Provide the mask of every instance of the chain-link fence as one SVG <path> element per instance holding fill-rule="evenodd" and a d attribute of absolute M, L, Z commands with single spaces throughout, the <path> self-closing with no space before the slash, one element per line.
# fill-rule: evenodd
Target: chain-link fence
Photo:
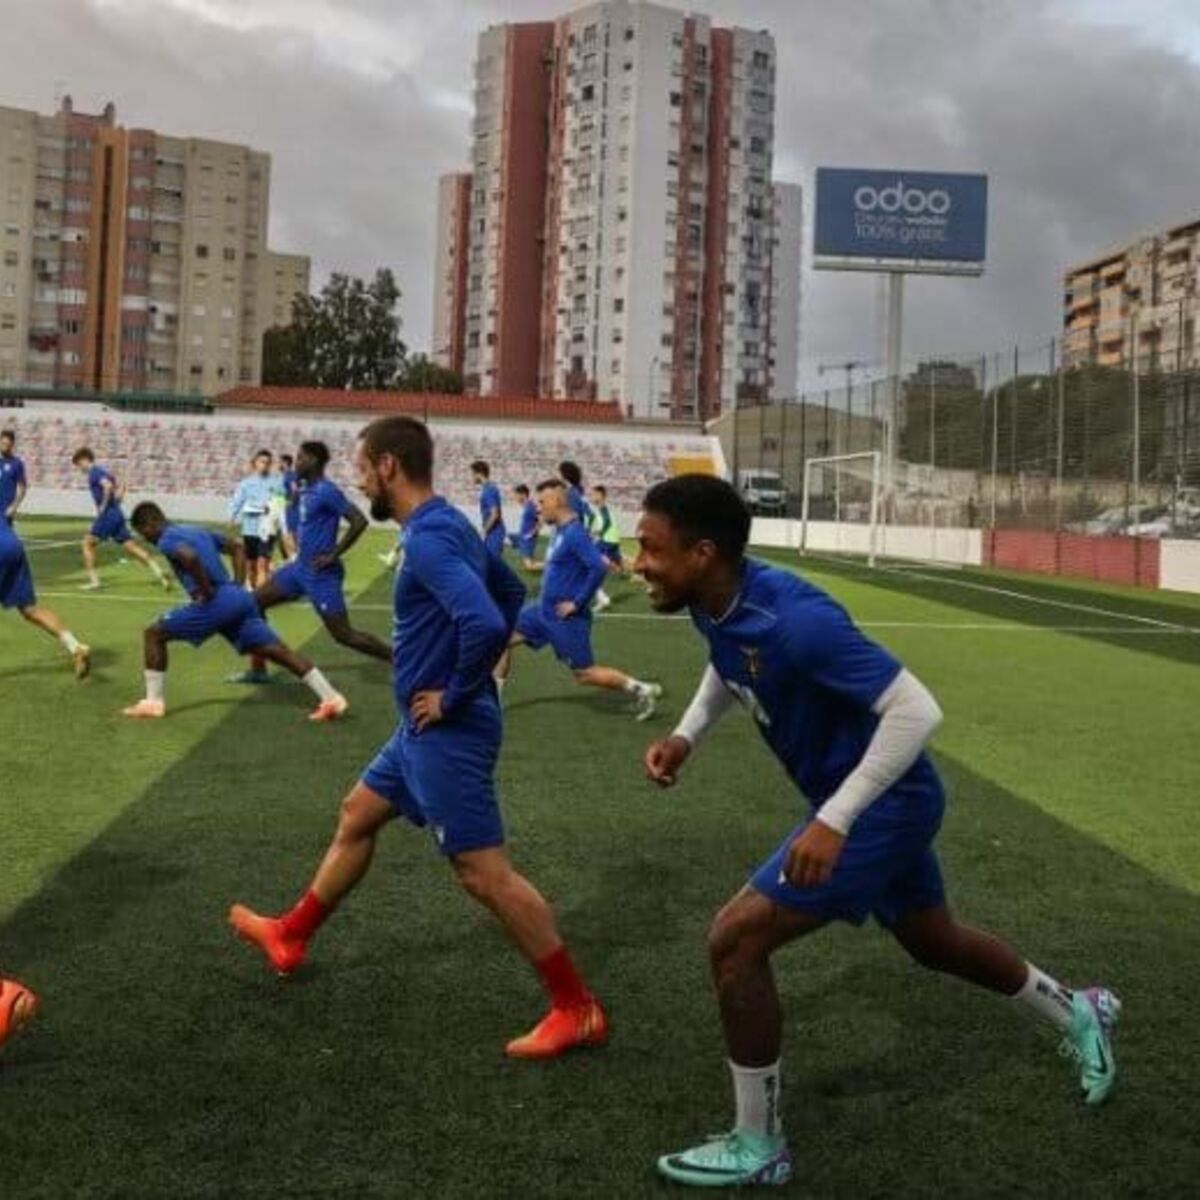
<path fill-rule="evenodd" d="M 1057 340 L 974 357 L 928 359 L 914 364 L 897 379 L 854 380 L 782 403 L 740 408 L 714 424 L 734 479 L 756 508 L 799 514 L 804 460 L 878 449 L 885 459 L 883 510 L 887 520 L 898 523 L 1200 537 L 1200 371 L 1132 371 L 1121 365 L 1063 366 Z"/>

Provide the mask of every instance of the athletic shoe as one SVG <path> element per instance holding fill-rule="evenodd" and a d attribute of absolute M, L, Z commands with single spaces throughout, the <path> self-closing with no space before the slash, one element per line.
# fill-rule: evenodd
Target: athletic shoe
<path fill-rule="evenodd" d="M 656 1164 L 660 1173 L 674 1181 L 694 1186 L 717 1188 L 756 1185 L 785 1185 L 792 1177 L 792 1155 L 783 1137 L 766 1137 L 737 1129 L 679 1153 L 661 1157 Z"/>
<path fill-rule="evenodd" d="M 1060 1052 L 1076 1061 L 1080 1070 L 1080 1082 L 1085 1104 L 1097 1107 L 1107 1099 L 1115 1084 L 1117 1067 L 1112 1048 L 1112 1038 L 1121 1013 L 1121 1002 L 1115 994 L 1106 988 L 1096 987 L 1074 992 L 1072 1026 L 1061 1043 Z"/>
<path fill-rule="evenodd" d="M 72 655 L 73 672 L 77 680 L 81 680 L 87 677 L 90 672 L 91 664 L 91 650 L 87 645 L 79 644 Z"/>
<path fill-rule="evenodd" d="M 593 608 L 595 612 L 602 612 L 612 606 L 612 600 L 605 592 L 601 591 L 596 594 Z"/>
<path fill-rule="evenodd" d="M 0 979 L 0 1046 L 3 1046 L 8 1039 L 23 1029 L 32 1019 L 36 1013 L 39 1005 L 38 997 L 28 988 L 14 980 Z"/>
<path fill-rule="evenodd" d="M 648 720 L 656 714 L 658 702 L 663 695 L 663 687 L 657 683 L 649 683 L 644 690 L 639 692 L 635 699 L 636 713 L 635 719 L 640 722 Z"/>
<path fill-rule="evenodd" d="M 228 921 L 237 935 L 261 951 L 277 974 L 289 975 L 302 964 L 306 956 L 307 944 L 301 940 L 287 937 L 284 933 L 282 919 L 260 916 L 244 906 L 235 904 L 229 910 Z"/>
<path fill-rule="evenodd" d="M 100 581 L 90 581 L 83 584 L 79 585 L 79 590 L 87 592 L 99 590 L 102 586 Z"/>
<path fill-rule="evenodd" d="M 266 668 L 257 669 L 250 668 L 243 671 L 234 673 L 226 677 L 225 682 L 234 684 L 257 685 L 266 685 L 272 683 L 272 678 Z"/>
<path fill-rule="evenodd" d="M 571 1009 L 555 1007 L 528 1033 L 509 1042 L 505 1051 L 509 1057 L 528 1060 L 543 1060 L 557 1057 L 574 1047 L 599 1046 L 607 1041 L 609 1031 L 606 1014 L 598 1001 L 593 999 L 585 1005 Z"/>
<path fill-rule="evenodd" d="M 155 700 L 144 698 L 135 704 L 122 710 L 123 715 L 133 718 L 142 719 L 157 719 L 165 717 L 165 702 L 161 700 Z"/>
<path fill-rule="evenodd" d="M 349 704 L 345 697 L 339 694 L 329 699 L 321 701 L 316 708 L 309 715 L 308 720 L 315 722 L 326 722 L 335 720 L 343 716 L 348 710 Z"/>

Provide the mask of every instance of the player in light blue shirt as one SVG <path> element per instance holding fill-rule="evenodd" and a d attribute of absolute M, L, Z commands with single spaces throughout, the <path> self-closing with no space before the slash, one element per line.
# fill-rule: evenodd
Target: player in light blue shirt
<path fill-rule="evenodd" d="M 528 1034 L 507 1044 L 511 1058 L 552 1058 L 575 1046 L 598 1045 L 608 1037 L 606 1015 L 579 975 L 559 935 L 548 903 L 510 863 L 494 779 L 502 734 L 502 715 L 490 674 L 518 615 L 526 589 L 500 557 L 488 554 L 470 521 L 433 491 L 433 444 L 425 425 L 409 417 L 388 417 L 375 421 L 362 432 L 356 454 L 360 483 L 376 520 L 397 519 L 405 528 L 405 556 L 394 586 L 394 688 L 400 724 L 341 804 L 338 830 L 309 888 L 292 909 L 279 918 L 264 917 L 239 904 L 230 909 L 230 921 L 237 933 L 260 949 L 276 973 L 288 974 L 303 962 L 312 935 L 368 872 L 377 835 L 397 816 L 429 829 L 465 891 L 491 911 L 539 975 L 551 999 L 550 1013 Z"/>
<path fill-rule="evenodd" d="M 87 447 L 79 447 L 72 456 L 72 462 L 87 478 L 87 484 L 96 508 L 96 517 L 82 542 L 82 552 L 87 579 L 80 590 L 91 591 L 101 588 L 97 565 L 97 548 L 101 542 L 111 541 L 120 546 L 124 553 L 150 570 L 164 590 L 170 589 L 170 579 L 155 560 L 136 542 L 126 520 L 121 504 L 125 488 L 107 468 L 97 463 L 93 451 Z"/>
<path fill-rule="evenodd" d="M 330 721 L 344 715 L 349 705 L 311 661 L 288 648 L 263 618 L 251 594 L 241 585 L 246 563 L 243 543 L 205 528 L 170 523 L 158 505 L 144 501 L 135 508 L 131 518 L 138 533 L 160 549 L 190 600 L 158 618 L 144 632 L 145 698 L 122 711 L 132 718 L 162 718 L 165 714 L 165 685 L 169 643 L 180 640 L 197 647 L 219 634 L 240 654 L 255 652 L 284 668 L 312 689 L 319 705 L 309 716 L 312 721 Z M 235 569 L 232 577 L 221 559 L 226 554 Z"/>
<path fill-rule="evenodd" d="M 27 478 L 23 460 L 15 454 L 16 431 L 8 429 L 0 431 L 0 521 L 10 526 L 14 523 L 15 519 L 27 492 Z"/>
<path fill-rule="evenodd" d="M 872 915 L 917 962 L 1010 997 L 1058 1028 L 1080 1069 L 1084 1100 L 1095 1105 L 1106 1099 L 1116 1077 L 1110 1037 L 1121 1005 L 1104 987 L 1072 991 L 1027 962 L 1000 939 L 959 922 L 949 909 L 934 843 L 945 807 L 942 784 L 924 747 L 943 717 L 931 694 L 892 655 L 864 635 L 834 599 L 795 574 L 745 558 L 751 515 L 733 486 L 712 476 L 684 475 L 654 486 L 644 499 L 635 569 L 646 578 L 652 605 L 662 613 L 688 610 L 711 658 L 695 698 L 672 736 L 649 747 L 644 760 L 649 779 L 670 787 L 702 736 L 735 701 L 750 713 L 771 750 L 809 802 L 810 812 L 717 915 L 709 935 L 710 955 L 736 1096 L 733 1132 L 658 1160 L 661 1173 L 680 1182 L 702 1186 L 786 1183 L 791 1174 L 792 1158 L 782 1132 L 779 1069 L 782 1018 L 771 969 L 771 956 L 784 945 L 838 921 L 859 925 Z"/>
<path fill-rule="evenodd" d="M 577 683 L 626 693 L 633 699 L 636 719 L 643 722 L 654 715 L 663 690 L 658 683 L 643 681 L 615 668 L 597 664 L 591 643 L 592 625 L 591 603 L 609 567 L 570 504 L 562 481 L 550 478 L 537 486 L 537 499 L 541 520 L 556 529 L 546 556 L 539 599 L 523 607 L 510 643 L 510 650 L 497 666 L 497 683 L 502 687 L 511 673 L 513 649 L 522 644 L 536 651 L 549 644 L 558 659 L 571 670 Z"/>
<path fill-rule="evenodd" d="M 506 537 L 503 516 L 501 492 L 499 486 L 490 479 L 490 466 L 485 460 L 477 460 L 471 464 L 472 479 L 479 489 L 480 521 L 481 536 L 488 552 L 498 557 L 502 556 Z"/>
<path fill-rule="evenodd" d="M 239 528 L 247 559 L 247 575 L 249 586 L 255 588 L 265 583 L 270 575 L 270 564 L 275 545 L 275 537 L 272 531 L 272 502 L 282 489 L 281 478 L 272 473 L 273 457 L 269 450 L 262 449 L 257 452 L 252 461 L 252 471 L 239 482 L 229 503 L 229 518 L 233 528 Z"/>

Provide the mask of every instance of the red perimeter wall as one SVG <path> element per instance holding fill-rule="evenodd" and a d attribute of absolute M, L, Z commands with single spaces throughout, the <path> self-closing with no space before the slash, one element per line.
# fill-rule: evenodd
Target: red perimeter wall
<path fill-rule="evenodd" d="M 1158 588 L 1160 573 L 1160 545 L 1156 539 L 1119 536 L 1099 536 L 1019 530 L 994 530 L 984 534 L 985 564 L 1006 569 L 1089 579 L 1104 582 Z"/>

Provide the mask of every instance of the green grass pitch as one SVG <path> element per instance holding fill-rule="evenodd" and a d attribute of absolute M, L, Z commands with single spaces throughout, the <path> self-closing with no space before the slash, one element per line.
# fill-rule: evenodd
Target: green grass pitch
<path fill-rule="evenodd" d="M 338 800 L 394 723 L 387 669 L 334 646 L 302 604 L 272 614 L 283 635 L 322 665 L 354 705 L 344 724 L 311 727 L 307 690 L 291 683 L 250 692 L 222 682 L 238 662 L 224 644 L 173 648 L 165 723 L 128 723 L 118 710 L 141 694 L 140 630 L 165 603 L 143 570 L 105 553 L 103 593 L 80 595 L 79 523 L 24 521 L 40 593 L 96 651 L 94 677 L 76 685 L 59 647 L 9 613 L 0 619 L 0 971 L 26 980 L 45 1001 L 37 1022 L 0 1059 L 0 1197 L 624 1197 L 669 1195 L 652 1160 L 727 1125 L 732 1107 L 703 951 L 708 918 L 800 817 L 803 805 L 741 713 L 726 718 L 672 793 L 651 790 L 639 765 L 648 734 L 666 731 L 689 698 L 704 659 L 689 623 L 652 617 L 637 589 L 621 586 L 594 639 L 602 659 L 666 684 L 665 715 L 646 728 L 617 699 L 584 693 L 548 655 L 522 654 L 506 696 L 506 736 L 499 781 L 515 859 L 554 901 L 567 939 L 611 1013 L 614 1035 L 608 1048 L 545 1066 L 506 1062 L 501 1046 L 542 1013 L 534 976 L 455 886 L 426 834 L 398 824 L 385 833 L 369 880 L 324 929 L 299 977 L 281 982 L 224 925 L 231 900 L 277 911 L 298 896 L 331 832 Z M 808 562 L 803 567 L 933 688 L 948 716 L 934 748 L 952 795 L 940 845 L 952 899 L 963 916 L 1007 935 L 1031 959 L 1070 982 L 1109 982 L 1125 1000 L 1118 1092 L 1104 1111 L 1086 1111 L 1053 1036 L 1006 1002 L 913 967 L 877 928 L 829 930 L 777 959 L 785 1012 L 785 1117 L 798 1159 L 793 1195 L 865 1197 L 1185 1196 L 1200 1188 L 1200 788 L 1200 599 L 990 574 Z M 378 533 L 350 556 L 358 621 L 386 635 L 390 578 L 373 553 L 389 543 Z"/>

